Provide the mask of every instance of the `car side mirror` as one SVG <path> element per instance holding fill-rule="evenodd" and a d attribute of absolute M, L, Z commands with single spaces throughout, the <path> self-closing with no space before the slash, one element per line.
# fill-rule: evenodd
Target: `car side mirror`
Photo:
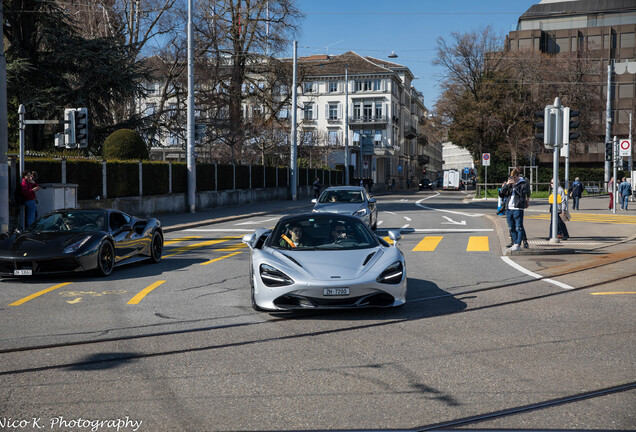
<path fill-rule="evenodd" d="M 369 198 L 368 202 L 374 204 L 372 203 L 376 203 L 378 201 L 374 198 Z"/>
<path fill-rule="evenodd" d="M 316 200 L 315 198 L 310 201 L 315 204 L 316 202 L 317 204 L 317 198 Z"/>
<path fill-rule="evenodd" d="M 393 242 L 394 245 L 397 245 L 397 243 L 402 237 L 400 231 L 396 230 L 389 230 L 388 233 L 389 237 Z"/>
<path fill-rule="evenodd" d="M 133 230 L 133 227 L 129 224 L 124 224 L 117 230 L 120 232 L 128 232 Z"/>
<path fill-rule="evenodd" d="M 242 238 L 242 242 L 246 244 L 250 249 L 253 249 L 253 243 L 255 239 L 256 236 L 255 233 L 250 233 L 252 234 L 245 234 Z"/>

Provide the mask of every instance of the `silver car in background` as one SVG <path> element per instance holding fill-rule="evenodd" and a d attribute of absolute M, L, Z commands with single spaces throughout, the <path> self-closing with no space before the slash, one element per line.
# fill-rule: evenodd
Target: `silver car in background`
<path fill-rule="evenodd" d="M 245 235 L 242 240 L 251 250 L 249 272 L 252 307 L 256 310 L 274 311 L 279 310 L 364 308 L 375 307 L 385 308 L 402 306 L 406 301 L 407 283 L 405 258 L 396 243 L 401 237 L 399 230 L 389 231 L 390 244 L 375 234 L 359 218 L 325 213 L 287 216 L 281 219 L 273 229 L 257 229 L 254 233 Z"/>
<path fill-rule="evenodd" d="M 377 228 L 377 224 L 378 212 L 375 198 L 372 198 L 364 187 L 350 186 L 343 186 L 339 187 L 329 187 L 324 190 L 318 199 L 313 199 L 314 207 L 312 211 L 315 213 L 333 213 L 341 215 L 350 215 L 358 217 L 374 230 Z"/>

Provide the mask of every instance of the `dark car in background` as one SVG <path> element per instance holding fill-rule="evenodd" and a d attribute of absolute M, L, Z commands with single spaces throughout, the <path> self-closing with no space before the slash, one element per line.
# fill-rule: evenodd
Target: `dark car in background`
<path fill-rule="evenodd" d="M 421 179 L 419 183 L 419 189 L 420 191 L 428 189 L 428 190 L 432 190 L 433 188 L 433 184 L 431 180 L 426 178 L 422 179 Z"/>

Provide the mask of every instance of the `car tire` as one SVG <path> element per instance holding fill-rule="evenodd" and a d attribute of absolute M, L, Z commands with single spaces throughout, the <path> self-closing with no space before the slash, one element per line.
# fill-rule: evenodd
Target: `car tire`
<path fill-rule="evenodd" d="M 257 305 L 255 299 L 254 275 L 253 269 L 250 265 L 250 284 L 251 302 L 252 308 L 256 311 L 261 312 L 265 310 L 261 308 Z"/>
<path fill-rule="evenodd" d="M 163 244 L 163 239 L 161 234 L 157 231 L 155 231 L 151 242 L 150 258 L 153 263 L 157 263 L 161 260 L 162 256 Z"/>
<path fill-rule="evenodd" d="M 96 271 L 98 275 L 103 276 L 109 276 L 112 272 L 114 267 L 115 259 L 115 253 L 113 245 L 111 241 L 105 240 L 100 244 L 98 251 L 97 258 L 97 266 Z"/>

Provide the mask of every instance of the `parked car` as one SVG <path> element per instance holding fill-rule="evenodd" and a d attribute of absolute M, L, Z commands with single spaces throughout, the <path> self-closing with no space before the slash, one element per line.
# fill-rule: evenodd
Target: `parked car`
<path fill-rule="evenodd" d="M 368 226 L 357 217 L 325 213 L 288 216 L 281 218 L 273 229 L 257 229 L 254 233 L 245 235 L 242 240 L 251 250 L 249 269 L 252 307 L 256 310 L 335 309 L 348 308 L 389 307 L 401 306 L 406 302 L 407 280 L 404 256 L 396 245 L 401 236 L 398 230 L 388 232 L 392 245 L 373 233 Z"/>
<path fill-rule="evenodd" d="M 427 189 L 432 190 L 433 188 L 433 184 L 431 180 L 426 178 L 422 179 L 421 179 L 419 183 L 419 190 L 421 191 Z"/>
<path fill-rule="evenodd" d="M 344 186 L 342 187 L 332 187 L 326 188 L 318 198 L 311 201 L 315 204 L 312 212 L 317 213 L 326 212 L 347 215 L 352 215 L 358 217 L 374 230 L 377 228 L 378 211 L 375 199 L 371 197 L 364 187 L 350 186 Z"/>
<path fill-rule="evenodd" d="M 155 263 L 161 261 L 163 246 L 163 235 L 160 221 L 154 218 L 140 219 L 117 210 L 89 209 L 63 209 L 49 213 L 39 218 L 25 230 L 17 230 L 13 233 L 0 234 L 0 276 L 11 277 L 27 276 L 95 270 L 100 276 L 108 276 L 116 266 L 141 260 L 148 260 Z"/>

